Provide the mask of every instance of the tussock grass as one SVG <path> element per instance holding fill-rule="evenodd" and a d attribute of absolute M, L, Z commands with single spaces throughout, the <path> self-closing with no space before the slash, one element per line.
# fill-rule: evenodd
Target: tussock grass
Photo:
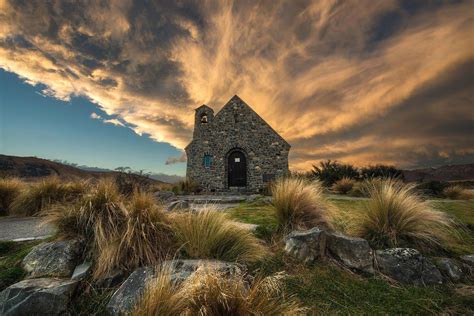
<path fill-rule="evenodd" d="M 450 199 L 457 200 L 467 200 L 474 199 L 474 191 L 472 191 L 462 187 L 463 186 L 453 185 L 455 186 L 450 186 L 445 188 L 443 191 L 443 195 L 448 198 Z"/>
<path fill-rule="evenodd" d="M 172 223 L 176 238 L 182 250 L 188 257 L 195 258 L 212 258 L 226 261 L 249 262 L 253 262 L 259 260 L 266 254 L 266 250 L 260 241 L 249 231 L 237 226 L 223 214 L 209 207 L 197 213 L 176 214 L 173 219 Z"/>
<path fill-rule="evenodd" d="M 17 178 L 7 178 L 5 179 L 0 179 L 0 215 L 8 215 L 10 212 L 10 207 L 15 198 L 16 198 L 25 187 L 25 184 Z"/>
<path fill-rule="evenodd" d="M 415 186 L 403 184 L 402 182 L 392 179 L 385 179 L 365 183 L 370 197 L 364 205 L 364 211 L 354 213 L 351 231 L 356 235 L 365 238 L 375 247 L 393 247 L 408 246 L 423 249 L 428 249 L 432 247 L 441 247 L 442 243 L 450 238 L 454 230 L 454 222 L 446 213 L 435 211 L 427 201 L 423 201 L 415 190 Z"/>
<path fill-rule="evenodd" d="M 98 264 L 95 273 L 97 276 L 104 275 L 116 268 L 122 268 L 129 271 L 145 265 L 156 265 L 170 253 L 173 248 L 173 234 L 167 217 L 163 210 L 154 203 L 153 194 L 135 191 L 123 209 L 125 220 L 118 228 L 118 239 L 110 241 L 102 247 L 97 262 Z"/>
<path fill-rule="evenodd" d="M 178 285 L 171 280 L 171 273 L 169 269 L 162 269 L 155 278 L 149 284 L 141 300 L 137 305 L 132 315 L 238 315 L 300 315 L 306 311 L 293 296 L 285 295 L 281 281 L 281 275 L 272 276 L 255 280 L 250 287 L 241 274 L 227 275 L 214 269 L 204 269 L 196 271 L 189 279 Z"/>
<path fill-rule="evenodd" d="M 41 211 L 55 203 L 66 202 L 72 202 L 84 193 L 87 189 L 87 182 L 83 181 L 64 183 L 57 177 L 49 177 L 29 186 L 25 189 L 15 198 L 11 204 L 11 212 L 16 215 L 31 216 L 36 215 Z"/>
<path fill-rule="evenodd" d="M 317 226 L 331 228 L 331 220 L 332 206 L 327 200 L 324 195 L 324 189 L 319 181 L 311 181 L 301 178 L 288 177 L 279 179 L 273 184 L 272 189 L 273 204 L 278 224 L 281 229 L 308 229 Z"/>
<path fill-rule="evenodd" d="M 353 189 L 355 182 L 356 181 L 350 178 L 345 177 L 335 182 L 332 187 L 333 191 L 338 193 L 341 194 L 346 194 Z"/>

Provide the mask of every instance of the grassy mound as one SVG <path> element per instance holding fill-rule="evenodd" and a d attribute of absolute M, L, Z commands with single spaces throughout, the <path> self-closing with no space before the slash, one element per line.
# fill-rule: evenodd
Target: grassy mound
<path fill-rule="evenodd" d="M 24 183 L 18 179 L 14 178 L 12 179 L 0 179 L 0 215 L 9 215 L 10 211 L 10 207 L 12 203 L 15 199 L 25 187 Z"/>

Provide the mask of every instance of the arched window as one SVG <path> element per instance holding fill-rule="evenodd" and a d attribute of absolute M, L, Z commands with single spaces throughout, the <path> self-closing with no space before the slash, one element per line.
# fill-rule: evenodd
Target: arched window
<path fill-rule="evenodd" d="M 208 169 L 211 167 L 212 160 L 212 156 L 207 154 L 205 155 L 204 156 L 204 166 L 207 170 Z"/>
<path fill-rule="evenodd" d="M 202 113 L 201 119 L 201 123 L 208 123 L 208 117 L 206 113 L 204 113 L 203 115 Z"/>

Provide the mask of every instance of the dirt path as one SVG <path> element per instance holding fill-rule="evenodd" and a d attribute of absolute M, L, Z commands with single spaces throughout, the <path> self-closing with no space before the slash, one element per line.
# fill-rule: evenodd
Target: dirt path
<path fill-rule="evenodd" d="M 20 241 L 40 239 L 44 239 L 54 234 L 54 228 L 50 225 L 40 225 L 41 218 L 35 217 L 0 217 L 0 241 L 5 241 L 9 240 L 16 241 Z"/>

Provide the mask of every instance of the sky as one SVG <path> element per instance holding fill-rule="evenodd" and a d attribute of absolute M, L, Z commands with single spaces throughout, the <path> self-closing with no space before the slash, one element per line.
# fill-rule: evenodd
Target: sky
<path fill-rule="evenodd" d="M 191 141 L 194 109 L 204 103 L 217 111 L 236 93 L 291 144 L 290 169 L 306 170 L 319 160 L 333 159 L 357 165 L 383 163 L 410 168 L 474 162 L 474 5 L 472 1 L 388 0 L 252 1 L 130 1 L 18 1 L 0 0 L 0 152 L 13 155 L 30 155 L 107 168 L 125 166 L 155 172 L 185 175 L 185 159 L 183 148 Z"/>

